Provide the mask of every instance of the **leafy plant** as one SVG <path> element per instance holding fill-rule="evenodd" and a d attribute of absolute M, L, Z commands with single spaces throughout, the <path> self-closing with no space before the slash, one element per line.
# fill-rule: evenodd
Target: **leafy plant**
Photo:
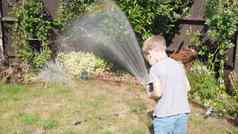
<path fill-rule="evenodd" d="M 188 73 L 188 77 L 191 85 L 190 98 L 203 105 L 207 107 L 212 107 L 215 112 L 219 115 L 223 116 L 224 115 L 230 115 L 234 117 L 238 117 L 238 113 L 237 111 L 238 105 L 238 100 L 236 95 L 230 96 L 225 92 L 225 88 L 223 85 L 219 85 L 215 77 L 214 72 L 209 70 L 207 66 L 200 62 L 196 61 L 193 65 L 191 69 Z"/>
<path fill-rule="evenodd" d="M 160 1 L 154 0 L 135 0 L 131 1 L 127 0 L 117 0 L 117 2 L 122 9 L 124 11 L 125 11 L 132 26 L 135 32 L 137 33 L 138 37 L 142 37 L 142 39 L 145 39 L 152 34 L 157 34 L 161 33 L 162 34 L 169 40 L 171 39 L 173 35 L 176 31 L 176 23 L 178 19 L 186 15 L 192 2 L 192 0 L 175 0 L 177 1 L 167 0 Z"/>
<path fill-rule="evenodd" d="M 100 58 L 95 56 L 93 53 L 77 52 L 71 52 L 71 53 L 64 54 L 66 53 L 60 53 L 57 58 L 59 62 L 61 62 L 64 66 L 67 72 L 74 76 L 80 76 L 81 73 L 86 72 L 92 75 L 93 74 L 97 74 L 106 71 L 108 68 L 108 63 L 104 60 Z"/>
<path fill-rule="evenodd" d="M 33 65 L 33 67 L 37 68 L 42 67 L 43 64 L 46 63 L 51 56 L 51 51 L 48 46 L 48 42 L 50 30 L 54 28 L 59 28 L 63 26 L 56 20 L 57 21 L 50 19 L 50 18 L 44 8 L 44 4 L 40 1 L 30 0 L 22 0 L 20 4 L 18 2 L 18 6 L 13 9 L 12 14 L 18 18 L 18 22 L 13 29 L 14 31 L 13 39 L 13 43 L 17 49 L 18 56 L 23 60 Z M 36 51 L 32 48 L 34 48 L 32 43 L 29 42 L 32 40 L 39 40 L 37 41 L 41 42 L 34 47 L 41 48 L 37 51 Z"/>
<path fill-rule="evenodd" d="M 212 100 L 214 100 L 219 94 L 220 90 L 219 90 L 220 88 L 214 76 L 214 72 L 208 70 L 206 66 L 200 62 L 195 62 L 192 67 L 190 72 L 188 73 L 188 77 L 191 84 L 192 89 L 190 92 L 192 97 L 196 100 L 207 106 L 209 106 Z"/>
<path fill-rule="evenodd" d="M 224 74 L 224 69 L 225 59 L 227 58 L 226 55 L 228 49 L 234 47 L 234 41 L 233 43 L 235 33 L 237 32 L 238 26 L 238 2 L 235 0 L 208 0 L 207 3 L 207 8 L 206 15 L 207 17 L 206 24 L 208 28 L 207 34 L 208 38 L 212 41 L 209 42 L 201 43 L 199 55 L 207 57 L 208 61 L 208 65 L 209 69 L 213 70 L 219 73 L 215 74 L 218 76 L 220 84 L 223 84 L 224 82 L 223 78 Z"/>
<path fill-rule="evenodd" d="M 55 19 L 59 21 L 63 24 L 66 25 L 70 23 L 72 21 L 83 15 L 84 13 L 90 9 L 90 7 L 93 7 L 93 4 L 97 1 L 93 0 L 59 0 L 59 4 L 58 9 L 56 13 Z"/>
<path fill-rule="evenodd" d="M 116 2 L 119 6 L 127 15 L 130 23 L 131 23 L 134 30 L 137 34 L 140 40 L 145 39 L 152 34 L 156 34 L 161 33 L 165 35 L 167 39 L 171 39 L 173 35 L 176 31 L 176 23 L 178 19 L 186 15 L 193 0 L 178 0 L 174 1 L 170 0 L 159 1 L 155 0 L 135 0 L 131 1 L 127 0 L 116 0 Z M 60 0 L 60 4 L 59 8 L 57 12 L 57 19 L 66 24 L 70 23 L 73 20 L 80 17 L 86 12 L 91 10 L 95 8 L 96 0 Z"/>

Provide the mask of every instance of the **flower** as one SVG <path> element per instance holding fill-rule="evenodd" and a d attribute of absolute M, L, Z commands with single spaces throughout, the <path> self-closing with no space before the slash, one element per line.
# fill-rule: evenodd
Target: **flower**
<path fill-rule="evenodd" d="M 71 52 L 69 53 L 59 53 L 57 59 L 59 61 L 63 64 L 65 68 L 68 73 L 74 76 L 79 76 L 81 73 L 86 71 L 89 75 L 91 74 L 100 73 L 106 70 L 107 66 L 107 63 L 102 59 L 96 56 L 92 53 L 86 52 Z"/>

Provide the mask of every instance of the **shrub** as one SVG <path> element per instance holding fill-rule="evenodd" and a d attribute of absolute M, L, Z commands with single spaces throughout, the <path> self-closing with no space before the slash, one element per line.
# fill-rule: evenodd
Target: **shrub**
<path fill-rule="evenodd" d="M 234 96 L 229 96 L 225 91 L 225 87 L 219 84 L 216 79 L 213 71 L 209 70 L 206 65 L 202 64 L 204 63 L 198 62 L 196 61 L 193 65 L 191 69 L 188 73 L 188 77 L 191 85 L 190 98 L 206 107 L 212 107 L 214 111 L 220 115 L 230 115 L 234 117 L 238 117 L 238 111 L 237 113 L 238 104 L 238 100 L 236 95 L 234 93 Z"/>
<path fill-rule="evenodd" d="M 108 62 L 107 62 L 101 58 L 97 57 L 92 53 L 80 52 L 72 52 L 68 53 L 59 53 L 57 60 L 59 60 L 64 66 L 67 72 L 74 76 L 80 76 L 81 73 L 86 72 L 90 75 L 95 75 L 99 73 L 103 72 L 107 70 L 109 66 Z"/>
<path fill-rule="evenodd" d="M 167 38 L 165 39 L 170 40 L 173 36 L 173 35 L 176 31 L 176 24 L 177 20 L 181 18 L 187 14 L 189 10 L 189 8 L 192 2 L 192 0 L 165 0 L 161 1 L 155 0 L 123 0 L 117 0 L 117 2 L 122 9 L 126 14 L 135 32 L 143 39 L 145 39 L 152 34 L 162 34 Z"/>
<path fill-rule="evenodd" d="M 15 8 L 13 9 L 11 13 L 12 15 L 17 17 L 18 21 L 12 29 L 13 29 L 13 38 L 12 36 L 13 43 L 16 48 L 19 59 L 20 58 L 24 61 L 26 61 L 31 64 L 34 68 L 39 68 L 41 67 L 50 59 L 51 55 L 51 51 L 49 48 L 48 43 L 50 30 L 54 28 L 58 28 L 62 27 L 62 23 L 61 25 L 57 20 L 52 20 L 45 10 L 44 7 L 43 2 L 39 1 L 31 0 L 27 0 L 23 1 L 18 1 Z M 33 44 L 30 41 L 32 40 L 36 40 L 40 42 L 41 43 Z M 39 48 L 39 50 L 34 50 L 34 47 Z M 37 45 L 33 47 L 32 45 Z"/>
<path fill-rule="evenodd" d="M 55 16 L 54 16 L 56 20 L 60 21 L 63 24 L 67 24 L 71 22 L 73 20 L 81 16 L 93 5 L 94 5 L 96 0 L 66 0 L 59 0 L 58 4 L 59 6 L 57 7 L 59 7 L 57 11 Z"/>
<path fill-rule="evenodd" d="M 209 106 L 211 103 L 211 101 L 218 97 L 220 90 L 220 88 L 214 76 L 214 73 L 211 71 L 207 69 L 206 65 L 205 65 L 200 62 L 195 62 L 192 67 L 190 72 L 188 73 L 188 77 L 190 81 L 191 87 L 192 89 L 190 93 L 192 98 L 200 102 L 204 105 Z"/>
<path fill-rule="evenodd" d="M 137 34 L 140 39 L 146 39 L 149 35 L 154 34 L 163 33 L 167 38 L 172 38 L 173 34 L 175 33 L 176 29 L 175 30 L 177 20 L 187 14 L 187 13 L 192 2 L 192 0 L 178 0 L 174 1 L 170 0 L 159 1 L 155 0 L 135 0 L 131 1 L 127 0 L 116 0 L 116 2 L 119 6 L 126 14 L 134 30 Z M 82 15 L 87 11 L 90 11 L 94 6 L 97 0 L 68 0 L 67 2 L 64 0 L 60 0 L 60 7 L 57 13 L 57 19 L 66 24 L 72 20 Z"/>
<path fill-rule="evenodd" d="M 216 72 L 216 76 L 218 77 L 220 82 L 223 84 L 224 68 L 225 61 L 227 52 L 228 49 L 234 47 L 234 38 L 238 28 L 238 4 L 237 0 L 223 0 L 225 1 L 219 0 L 208 0 L 207 3 L 207 9 L 206 14 L 207 18 L 206 23 L 208 29 L 207 34 L 209 41 L 199 43 L 201 44 L 199 52 L 200 55 L 207 58 L 208 60 L 208 67 Z"/>

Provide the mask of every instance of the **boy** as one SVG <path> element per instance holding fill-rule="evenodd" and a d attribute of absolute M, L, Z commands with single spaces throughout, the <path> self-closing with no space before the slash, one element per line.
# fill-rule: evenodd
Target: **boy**
<path fill-rule="evenodd" d="M 166 53 L 166 43 L 165 39 L 161 36 L 157 35 L 158 36 L 153 36 L 148 39 L 144 42 L 143 49 L 144 54 L 146 59 L 152 66 L 150 70 L 150 79 L 154 86 L 154 90 L 160 90 L 160 97 L 157 101 L 154 111 L 153 116 L 153 120 L 154 134 L 187 134 L 187 129 L 188 113 L 190 113 L 190 109 L 187 95 L 187 91 L 191 89 L 182 63 L 176 61 L 168 57 Z"/>

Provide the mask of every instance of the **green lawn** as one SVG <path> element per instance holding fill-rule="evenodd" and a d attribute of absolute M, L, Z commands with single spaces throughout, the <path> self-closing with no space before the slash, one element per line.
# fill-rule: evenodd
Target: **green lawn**
<path fill-rule="evenodd" d="M 40 84 L 28 85 L 24 86 L 18 85 L 0 85 L 0 134 L 150 134 L 149 128 L 151 125 L 151 121 L 147 113 L 153 109 L 153 102 L 146 97 L 142 89 L 134 85 L 121 85 L 113 83 L 100 81 L 91 80 L 89 81 L 80 81 L 74 84 L 74 86 L 69 88 L 60 84 L 50 84 L 46 87 Z M 238 128 L 233 126 L 225 121 L 220 119 L 211 118 L 205 119 L 201 115 L 201 110 L 197 108 L 193 108 L 193 111 L 190 117 L 189 130 L 190 134 L 238 134 Z"/>

